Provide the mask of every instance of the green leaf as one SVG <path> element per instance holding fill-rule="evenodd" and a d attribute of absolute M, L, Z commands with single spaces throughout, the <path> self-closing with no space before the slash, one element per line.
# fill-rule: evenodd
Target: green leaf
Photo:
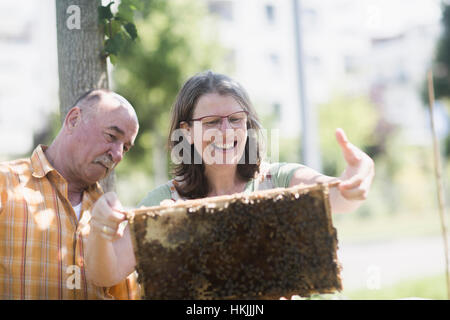
<path fill-rule="evenodd" d="M 111 34 L 110 36 L 112 37 L 118 33 L 121 29 L 122 23 L 119 21 L 114 19 L 112 20 L 111 21 Z"/>
<path fill-rule="evenodd" d="M 114 46 L 112 39 L 107 39 L 104 44 L 104 51 L 107 56 L 111 54 L 117 53 L 117 49 Z"/>
<path fill-rule="evenodd" d="M 110 54 L 115 55 L 117 55 L 122 49 L 125 43 L 125 39 L 122 33 L 120 32 L 119 32 L 111 38 L 105 41 L 105 51 Z"/>
<path fill-rule="evenodd" d="M 132 39 L 133 40 L 135 40 L 138 36 L 137 32 L 137 28 L 136 28 L 135 24 L 131 23 L 127 23 L 124 27 L 125 29 Z"/>
<path fill-rule="evenodd" d="M 121 3 L 122 4 L 129 7 L 133 10 L 142 10 L 143 6 L 143 1 L 141 0 L 122 0 Z"/>
<path fill-rule="evenodd" d="M 124 20 L 128 22 L 133 22 L 134 20 L 134 11 L 128 6 L 121 3 L 119 6 L 117 14 L 117 18 L 121 19 L 119 20 Z"/>
<path fill-rule="evenodd" d="M 100 21 L 105 20 L 111 20 L 113 17 L 113 15 L 111 11 L 111 5 L 115 2 L 111 2 L 106 6 L 99 6 L 98 9 L 98 16 Z"/>
<path fill-rule="evenodd" d="M 116 55 L 109 55 L 109 57 L 111 64 L 116 65 L 117 61 L 117 59 Z"/>

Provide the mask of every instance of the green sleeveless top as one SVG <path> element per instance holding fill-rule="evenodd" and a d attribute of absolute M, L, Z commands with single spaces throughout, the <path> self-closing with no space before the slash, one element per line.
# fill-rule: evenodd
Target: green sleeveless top
<path fill-rule="evenodd" d="M 260 170 L 256 178 L 249 180 L 245 187 L 244 193 L 249 193 L 254 191 L 272 189 L 282 187 L 288 187 L 291 179 L 295 171 L 303 166 L 299 164 L 291 163 L 261 163 Z M 158 206 L 160 202 L 167 199 L 178 200 L 187 200 L 179 195 L 174 185 L 174 180 L 173 179 L 149 192 L 145 198 L 138 204 L 138 207 L 143 206 Z"/>

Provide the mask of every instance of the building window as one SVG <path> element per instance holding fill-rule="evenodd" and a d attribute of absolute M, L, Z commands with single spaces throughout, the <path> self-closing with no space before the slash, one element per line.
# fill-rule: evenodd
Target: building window
<path fill-rule="evenodd" d="M 267 57 L 269 63 L 270 69 L 273 74 L 280 74 L 281 72 L 281 61 L 280 56 L 276 53 L 269 53 Z"/>
<path fill-rule="evenodd" d="M 273 113 L 274 119 L 278 122 L 280 122 L 281 118 L 281 104 L 277 102 L 273 102 L 275 103 L 272 103 Z"/>
<path fill-rule="evenodd" d="M 313 28 L 311 27 L 316 27 L 318 23 L 318 14 L 316 10 L 312 8 L 304 7 L 302 8 L 301 17 L 304 21 L 302 24 L 303 26 Z"/>
<path fill-rule="evenodd" d="M 280 65 L 280 59 L 279 55 L 275 53 L 271 53 L 270 55 L 269 53 L 269 60 L 272 66 L 278 68 Z"/>
<path fill-rule="evenodd" d="M 265 6 L 265 11 L 266 19 L 269 24 L 274 24 L 276 21 L 275 11 L 275 7 L 271 4 L 269 4 Z"/>

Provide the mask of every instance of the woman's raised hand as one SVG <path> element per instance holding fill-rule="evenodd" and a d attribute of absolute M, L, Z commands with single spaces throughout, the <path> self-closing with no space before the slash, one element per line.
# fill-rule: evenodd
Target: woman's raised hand
<path fill-rule="evenodd" d="M 341 194 L 346 200 L 364 200 L 366 199 L 375 173 L 373 160 L 364 152 L 349 142 L 345 133 L 342 129 L 338 128 L 336 131 L 336 139 L 341 148 L 345 160 L 347 165 L 343 173 L 339 178 L 341 182 L 338 187 Z"/>

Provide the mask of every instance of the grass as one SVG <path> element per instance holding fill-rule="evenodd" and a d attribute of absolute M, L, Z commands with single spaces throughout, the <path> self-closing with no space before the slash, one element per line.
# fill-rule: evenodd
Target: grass
<path fill-rule="evenodd" d="M 386 240 L 397 240 L 409 237 L 441 236 L 441 226 L 437 210 L 420 213 L 416 212 L 410 213 L 401 213 L 364 217 L 356 216 L 351 214 L 347 216 L 333 216 L 333 223 L 337 231 L 339 241 L 356 243 L 381 241 Z M 443 300 L 447 299 L 446 279 L 444 272 L 442 274 L 420 278 L 412 278 L 407 280 L 403 280 L 391 286 L 383 287 L 377 290 L 361 289 L 345 290 L 339 294 L 326 296 L 320 298 L 331 299 L 370 300 L 392 300 L 410 298 L 417 298 L 439 300 Z"/>
<path fill-rule="evenodd" d="M 360 289 L 352 291 L 344 291 L 338 295 L 346 297 L 344 299 L 357 300 L 389 300 L 411 298 L 417 298 L 439 300 L 446 300 L 447 298 L 445 273 L 437 275 L 424 277 L 425 278 L 414 279 L 398 282 L 398 283 L 388 287 L 377 289 L 379 290 Z"/>
<path fill-rule="evenodd" d="M 413 299 L 447 300 L 447 294 L 445 282 L 446 280 L 444 274 L 440 274 L 426 277 L 401 281 L 393 285 L 375 290 L 365 289 L 347 290 L 334 294 L 329 294 L 313 295 L 309 298 L 302 298 L 298 296 L 293 296 L 292 300 L 390 300 Z"/>
<path fill-rule="evenodd" d="M 419 237 L 440 235 L 441 229 L 438 212 L 427 213 L 399 213 L 391 215 L 379 215 L 372 217 L 356 217 L 352 214 L 345 216 L 333 215 L 333 224 L 337 230 L 338 238 L 340 241 L 351 242 L 359 242 L 385 240 L 394 240 L 409 237 Z"/>

